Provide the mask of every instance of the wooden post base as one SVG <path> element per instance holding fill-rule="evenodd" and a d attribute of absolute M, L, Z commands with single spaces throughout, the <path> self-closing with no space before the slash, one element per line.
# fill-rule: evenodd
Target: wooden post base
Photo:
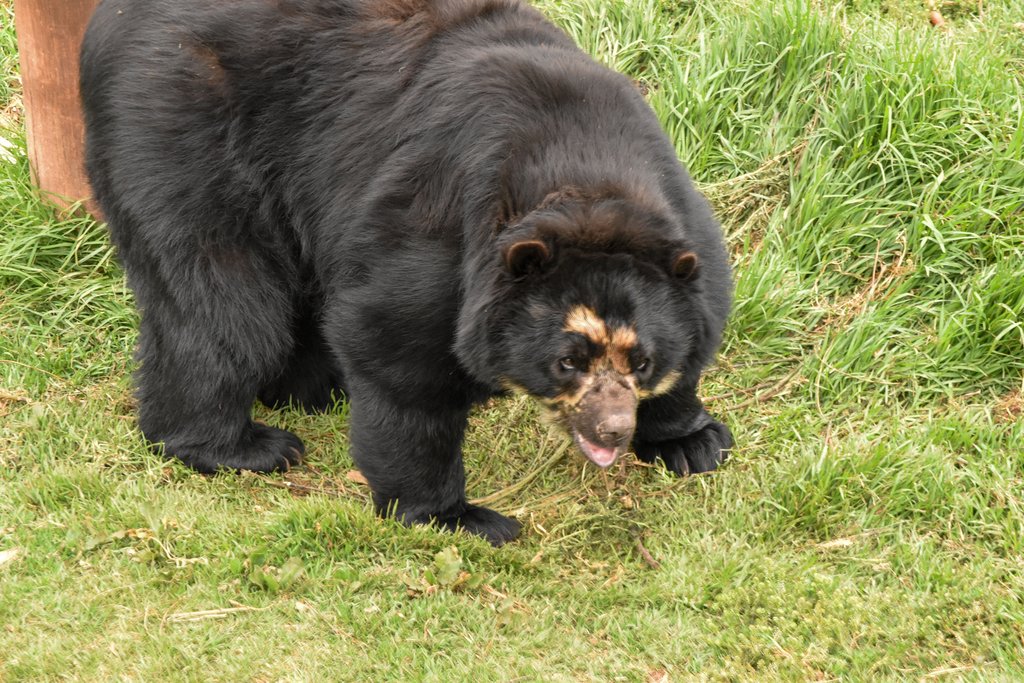
<path fill-rule="evenodd" d="M 99 0 L 15 0 L 14 9 L 25 104 L 28 153 L 34 181 L 46 199 L 65 209 L 76 202 L 83 201 L 87 210 L 95 214 L 84 166 L 84 131 L 79 100 L 78 75 L 78 56 L 81 40 L 90 16 Z"/>

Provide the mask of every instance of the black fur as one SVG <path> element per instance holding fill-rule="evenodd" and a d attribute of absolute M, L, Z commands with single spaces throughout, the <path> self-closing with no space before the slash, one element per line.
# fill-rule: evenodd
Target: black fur
<path fill-rule="evenodd" d="M 142 313 L 137 382 L 140 426 L 147 438 L 200 471 L 282 469 L 299 461 L 303 446 L 293 434 L 254 423 L 249 412 L 255 396 L 272 405 L 292 400 L 320 410 L 342 391 L 351 401 L 351 453 L 373 488 L 377 507 L 407 521 L 462 527 L 500 544 L 516 536 L 517 523 L 465 501 L 461 443 L 470 407 L 510 385 L 554 401 L 580 378 L 556 362 L 570 353 L 585 363 L 595 349 L 562 329 L 568 309 L 585 304 L 609 322 L 636 327 L 636 383 L 642 397 L 673 371 L 681 376 L 670 392 L 641 401 L 632 445 L 645 460 L 659 455 L 678 473 L 714 469 L 732 444 L 727 428 L 708 417 L 695 393 L 699 375 L 716 351 L 730 304 L 731 280 L 719 227 L 691 183 L 649 108 L 629 80 L 595 63 L 537 12 L 514 0 L 102 0 L 82 47 L 81 89 L 86 118 L 88 173 Z M 510 250 L 520 240 L 542 244 Z"/>

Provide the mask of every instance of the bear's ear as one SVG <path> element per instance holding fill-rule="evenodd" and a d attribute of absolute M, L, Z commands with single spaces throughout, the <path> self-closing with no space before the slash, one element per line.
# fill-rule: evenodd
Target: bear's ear
<path fill-rule="evenodd" d="M 520 277 L 532 272 L 539 272 L 552 256 L 549 246 L 545 242 L 535 239 L 530 239 L 513 243 L 504 249 L 504 261 L 507 269 L 514 277 Z"/>
<path fill-rule="evenodd" d="M 689 281 L 693 279 L 697 276 L 699 269 L 698 257 L 693 251 L 681 251 L 674 256 L 672 262 L 672 274 L 676 277 L 684 281 Z"/>

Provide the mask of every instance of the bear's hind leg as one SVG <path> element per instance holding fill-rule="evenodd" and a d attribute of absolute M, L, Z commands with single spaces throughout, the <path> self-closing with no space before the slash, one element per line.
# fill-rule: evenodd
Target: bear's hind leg
<path fill-rule="evenodd" d="M 211 473 L 220 470 L 280 471 L 301 461 L 303 443 L 292 433 L 251 421 L 251 408 L 260 382 L 279 372 L 292 347 L 290 297 L 272 278 L 257 256 L 240 248 L 225 259 L 209 253 L 175 262 L 150 260 L 159 267 L 131 268 L 140 261 L 126 260 L 126 269 L 142 310 L 137 378 L 140 428 L 152 444 L 162 444 L 165 456 L 174 456 L 200 472 Z"/>

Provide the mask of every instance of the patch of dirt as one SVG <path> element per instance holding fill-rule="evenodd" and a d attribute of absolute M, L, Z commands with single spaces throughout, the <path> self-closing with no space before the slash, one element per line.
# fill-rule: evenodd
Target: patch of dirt
<path fill-rule="evenodd" d="M 1024 416 L 1024 391 L 1017 389 L 1004 396 L 995 403 L 995 417 L 998 422 L 1005 424 L 1015 422 Z"/>

